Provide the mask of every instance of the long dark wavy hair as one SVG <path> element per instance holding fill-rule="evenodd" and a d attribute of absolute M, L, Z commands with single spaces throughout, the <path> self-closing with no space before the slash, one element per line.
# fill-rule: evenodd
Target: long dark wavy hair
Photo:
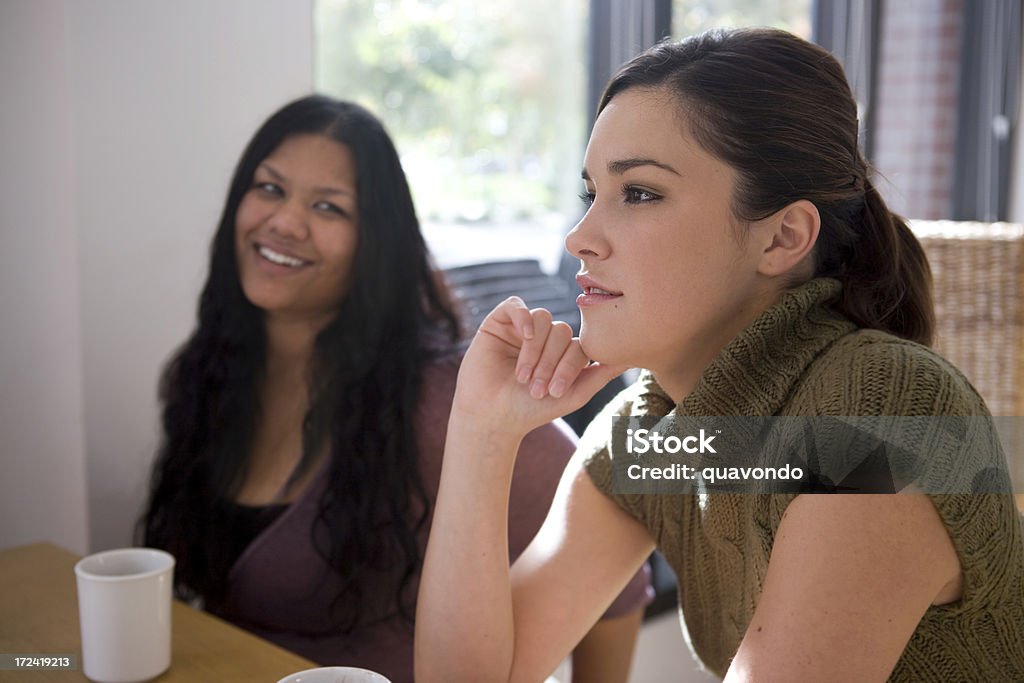
<path fill-rule="evenodd" d="M 839 309 L 859 326 L 878 329 L 928 345 L 932 341 L 935 326 L 930 269 L 922 247 L 902 217 L 892 213 L 871 181 L 871 170 L 859 150 L 857 106 L 840 63 L 824 49 L 781 30 L 769 29 L 713 30 L 676 43 L 667 42 L 656 45 L 625 64 L 607 85 L 598 107 L 599 114 L 616 95 L 634 87 L 662 89 L 672 94 L 679 106 L 682 121 L 705 150 L 738 172 L 732 211 L 744 223 L 766 218 L 794 201 L 806 199 L 818 207 L 822 228 L 813 252 L 816 276 L 832 276 L 844 283 Z"/>
<path fill-rule="evenodd" d="M 430 357 L 449 352 L 459 337 L 459 320 L 446 288 L 432 266 L 397 152 L 381 122 L 360 106 L 315 94 L 289 103 L 271 116 L 254 135 L 238 161 L 211 249 L 209 273 L 199 301 L 197 328 L 165 368 L 160 383 L 163 436 L 153 472 L 149 504 L 138 526 L 142 543 L 166 549 L 176 557 L 176 588 L 200 595 L 213 611 L 224 600 L 227 578 L 227 529 L 216 523 L 240 486 L 261 408 L 259 398 L 267 345 L 262 311 L 247 301 L 240 284 L 235 245 L 235 220 L 240 201 L 252 185 L 255 168 L 288 137 L 306 133 L 326 136 L 348 147 L 355 161 L 359 235 L 350 288 L 333 320 L 317 335 L 308 374 L 309 408 L 302 425 L 303 453 L 296 472 L 307 471 L 315 454 L 329 448 L 328 481 L 313 532 L 318 552 L 340 577 L 340 590 L 333 607 L 339 629 L 349 632 L 367 618 L 366 606 L 393 603 L 399 614 L 411 620 L 411 607 L 403 596 L 421 561 L 416 537 L 430 509 L 419 471 L 413 418 L 421 389 L 421 369 Z"/>

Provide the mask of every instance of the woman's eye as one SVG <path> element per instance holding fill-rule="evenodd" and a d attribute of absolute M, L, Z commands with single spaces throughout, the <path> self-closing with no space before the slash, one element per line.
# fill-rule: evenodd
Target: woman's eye
<path fill-rule="evenodd" d="M 280 196 L 283 195 L 283 190 L 277 184 L 270 182 L 254 182 L 253 188 L 263 193 L 276 196 Z"/>
<path fill-rule="evenodd" d="M 347 217 L 348 213 L 336 205 L 325 201 L 315 203 L 313 208 L 319 211 L 335 214 L 340 216 Z"/>
<path fill-rule="evenodd" d="M 589 207 L 593 204 L 596 195 L 592 192 L 588 192 L 584 191 L 578 195 L 584 206 Z"/>
<path fill-rule="evenodd" d="M 637 204 L 655 201 L 662 197 L 648 190 L 642 188 L 631 186 L 627 186 L 623 188 L 624 201 L 628 204 Z"/>

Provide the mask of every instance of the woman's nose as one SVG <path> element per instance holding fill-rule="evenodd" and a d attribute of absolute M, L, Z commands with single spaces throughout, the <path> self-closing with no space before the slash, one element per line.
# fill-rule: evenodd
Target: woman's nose
<path fill-rule="evenodd" d="M 282 201 L 270 217 L 269 227 L 272 232 L 282 237 L 294 239 L 304 239 L 309 235 L 308 217 L 304 207 L 300 206 L 297 201 Z"/>
<path fill-rule="evenodd" d="M 597 257 L 602 259 L 606 254 L 607 250 L 606 245 L 600 236 L 595 224 L 595 218 L 591 209 L 581 219 L 567 234 L 564 241 L 566 250 L 574 257 L 581 259 Z"/>

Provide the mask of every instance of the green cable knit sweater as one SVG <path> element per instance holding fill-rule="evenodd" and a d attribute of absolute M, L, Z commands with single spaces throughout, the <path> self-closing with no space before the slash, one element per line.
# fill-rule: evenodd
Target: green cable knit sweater
<path fill-rule="evenodd" d="M 678 577 L 681 612 L 692 647 L 708 669 L 723 677 L 738 648 L 759 599 L 775 534 L 785 510 L 796 494 L 713 494 L 706 496 L 613 494 L 608 422 L 612 415 L 765 415 L 900 416 L 988 415 L 982 399 L 955 368 L 927 348 L 875 330 L 860 329 L 830 307 L 842 287 L 835 279 L 816 279 L 788 292 L 724 349 L 682 403 L 676 407 L 648 372 L 621 394 L 594 422 L 579 447 L 593 450 L 585 466 L 596 485 L 647 527 Z M 1024 681 L 1024 524 L 1010 495 L 988 494 L 930 495 L 958 552 L 965 578 L 962 600 L 928 609 L 891 675 L 891 681 Z"/>

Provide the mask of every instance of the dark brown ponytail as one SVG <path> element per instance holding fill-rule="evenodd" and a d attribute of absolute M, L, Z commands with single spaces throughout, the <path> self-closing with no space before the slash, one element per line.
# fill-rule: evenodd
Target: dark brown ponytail
<path fill-rule="evenodd" d="M 871 182 L 864 182 L 864 206 L 861 220 L 852 245 L 844 250 L 849 254 L 835 276 L 844 284 L 840 306 L 845 315 L 862 327 L 879 329 L 928 346 L 933 342 L 935 323 L 933 306 L 931 272 L 923 248 L 903 218 L 891 212 Z"/>
<path fill-rule="evenodd" d="M 817 207 L 823 224 L 814 251 L 814 275 L 837 277 L 844 285 L 840 306 L 842 312 L 861 327 L 878 329 L 928 345 L 935 333 L 930 271 L 922 248 L 902 218 L 891 213 L 872 183 L 858 148 L 857 108 L 840 64 L 824 49 L 785 32 L 772 29 L 714 30 L 677 43 L 660 43 L 629 62 L 612 78 L 599 104 L 599 113 L 615 95 L 633 87 L 662 88 L 676 95 L 684 123 L 704 149 L 731 166 L 738 173 L 732 211 L 744 223 L 768 217 L 796 200 L 808 200 Z"/>

